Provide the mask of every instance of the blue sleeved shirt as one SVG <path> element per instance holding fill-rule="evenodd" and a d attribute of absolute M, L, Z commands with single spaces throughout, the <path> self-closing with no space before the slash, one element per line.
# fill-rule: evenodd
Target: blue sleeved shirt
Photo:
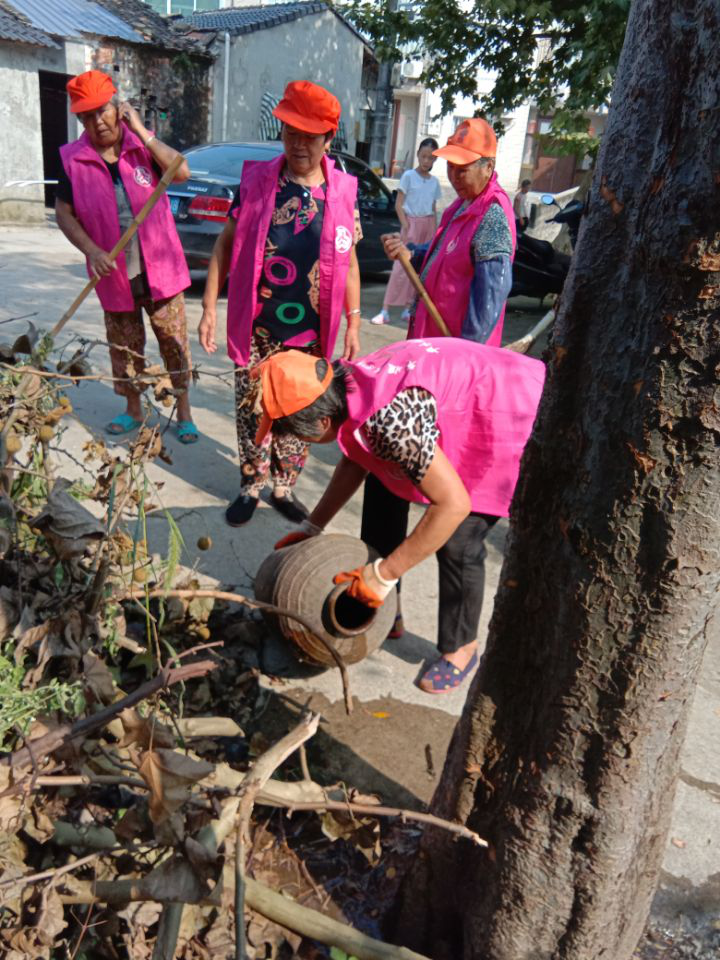
<path fill-rule="evenodd" d="M 486 342 L 494 330 L 512 286 L 512 236 L 506 216 L 499 204 L 493 202 L 474 235 L 471 252 L 474 264 L 474 275 L 472 280 L 467 312 L 461 328 L 461 337 L 479 342 Z M 412 245 L 413 266 L 419 258 L 420 265 L 430 247 L 426 245 Z M 421 278 L 425 281 L 434 257 L 425 265 Z M 465 205 L 457 210 L 456 217 L 465 210 Z M 436 247 L 435 256 L 442 243 L 442 237 Z"/>

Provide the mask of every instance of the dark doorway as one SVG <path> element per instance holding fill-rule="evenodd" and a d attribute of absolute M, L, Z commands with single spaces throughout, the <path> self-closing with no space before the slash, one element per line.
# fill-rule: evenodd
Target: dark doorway
<path fill-rule="evenodd" d="M 41 126 L 44 180 L 57 180 L 61 167 L 59 148 L 68 141 L 67 102 L 66 84 L 71 76 L 55 72 L 39 71 Z M 45 184 L 45 205 L 53 208 L 55 201 L 55 185 Z"/>

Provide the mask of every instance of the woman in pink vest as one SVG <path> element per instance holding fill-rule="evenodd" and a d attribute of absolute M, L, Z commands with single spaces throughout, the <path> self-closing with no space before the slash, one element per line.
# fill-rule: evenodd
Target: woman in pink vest
<path fill-rule="evenodd" d="M 215 245 L 208 272 L 199 333 L 201 346 L 209 353 L 216 351 L 216 301 L 228 275 L 227 339 L 229 355 L 235 364 L 236 424 L 241 476 L 241 491 L 224 513 L 230 526 L 240 526 L 252 518 L 262 490 L 269 479 L 273 486 L 270 503 L 292 522 L 301 522 L 309 513 L 292 491 L 308 454 L 307 443 L 289 434 L 267 436 L 262 444 L 256 444 L 257 414 L 251 403 L 249 368 L 263 359 L 291 348 L 319 357 L 332 357 L 344 307 L 347 322 L 343 358 L 352 359 L 359 351 L 360 277 L 355 245 L 361 237 L 356 178 L 338 170 L 327 153 L 341 117 L 338 98 L 314 83 L 290 82 L 273 114 L 282 122 L 283 155 L 270 161 L 244 163 L 241 183 L 227 225 Z"/>
<path fill-rule="evenodd" d="M 163 173 L 178 154 L 145 128 L 137 112 L 127 103 L 115 104 L 116 89 L 108 75 L 94 69 L 71 79 L 67 85 L 72 110 L 86 130 L 78 140 L 61 147 L 62 170 L 56 193 L 57 224 L 70 242 L 86 255 L 88 274 L 100 278 L 96 290 L 104 311 L 115 391 L 126 399 L 126 411 L 112 420 L 105 429 L 116 436 L 138 428 L 142 419 L 141 393 L 132 379 L 144 371 L 145 332 L 142 311 L 146 310 L 174 389 L 181 392 L 177 397 L 177 436 L 184 445 L 198 440 L 198 431 L 193 423 L 188 392 L 191 365 L 185 314 L 183 291 L 191 282 L 167 197 L 163 195 L 115 262 L 110 261 L 109 252 L 154 190 Z M 174 180 L 182 183 L 190 174 L 184 161 Z"/>
<path fill-rule="evenodd" d="M 323 497 L 299 530 L 277 543 L 278 549 L 320 533 L 371 473 L 383 486 L 401 499 L 430 505 L 417 527 L 387 555 L 364 567 L 337 575 L 334 582 L 349 582 L 348 594 L 371 607 L 379 607 L 400 577 L 435 551 L 439 565 L 439 659 L 427 668 L 419 684 L 428 693 L 445 693 L 457 687 L 477 664 L 477 633 L 483 597 L 485 536 L 499 517 L 507 516 L 518 475 L 521 455 L 531 431 L 544 381 L 544 364 L 522 355 L 456 339 L 432 338 L 395 343 L 355 362 L 330 364 L 295 352 L 270 358 L 258 367 L 259 399 L 264 414 L 258 433 L 258 441 L 270 427 L 278 434 L 290 432 L 310 442 L 327 443 L 337 439 L 344 454 Z"/>
<path fill-rule="evenodd" d="M 444 212 L 439 228 L 430 244 L 405 246 L 397 234 L 383 237 L 386 251 L 392 260 L 409 248 L 417 270 L 454 337 L 495 346 L 500 346 L 506 300 L 512 285 L 512 263 L 515 247 L 515 221 L 509 198 L 498 182 L 494 167 L 498 142 L 492 127 L 482 119 L 475 118 L 462 122 L 443 148 L 434 151 L 435 155 L 446 159 L 449 180 L 459 197 Z M 391 552 L 407 535 L 408 503 L 396 498 L 371 475 L 366 483 L 362 517 L 361 538 L 382 553 Z M 416 300 L 411 310 L 409 337 L 434 337 L 441 334 L 424 305 Z M 396 638 L 402 635 L 404 627 L 400 606 L 390 636 Z"/>

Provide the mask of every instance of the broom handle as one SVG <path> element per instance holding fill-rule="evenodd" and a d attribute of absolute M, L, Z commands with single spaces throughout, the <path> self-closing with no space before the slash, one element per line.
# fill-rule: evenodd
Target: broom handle
<path fill-rule="evenodd" d="M 400 254 L 399 259 L 412 285 L 422 300 L 438 328 L 443 336 L 451 337 L 452 335 L 449 329 L 429 295 L 423 283 L 412 265 L 409 252 Z"/>
<path fill-rule="evenodd" d="M 185 158 L 179 153 L 167 168 L 154 190 L 140 211 L 133 219 L 124 233 L 109 253 L 110 260 L 114 262 L 130 241 L 172 181 Z M 97 285 L 100 278 L 93 276 L 50 332 L 50 337 L 55 337 L 71 318 L 90 293 Z"/>

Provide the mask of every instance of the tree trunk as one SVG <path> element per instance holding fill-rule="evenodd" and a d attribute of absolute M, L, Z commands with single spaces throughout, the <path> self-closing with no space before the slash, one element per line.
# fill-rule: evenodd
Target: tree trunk
<path fill-rule="evenodd" d="M 549 354 L 548 381 L 514 501 L 508 547 L 485 656 L 452 742 L 433 812 L 465 822 L 492 844 L 489 853 L 433 832 L 426 836 L 401 890 L 396 938 L 439 960 L 628 960 L 645 925 L 665 847 L 688 711 L 707 638 L 720 599 L 720 243 L 720 89 L 717 54 L 720 13 L 719 0 L 634 0 L 590 201 Z"/>

